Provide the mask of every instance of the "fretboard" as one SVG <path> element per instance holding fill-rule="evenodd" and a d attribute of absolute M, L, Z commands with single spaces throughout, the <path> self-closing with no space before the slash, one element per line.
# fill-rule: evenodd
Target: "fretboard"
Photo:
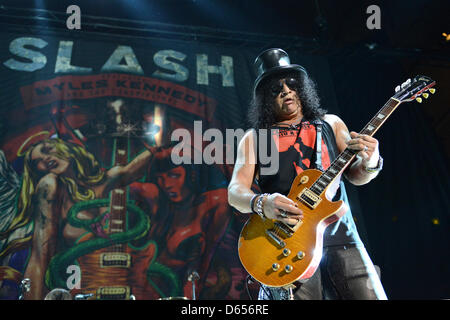
<path fill-rule="evenodd" d="M 126 231 L 126 215 L 127 191 L 125 187 L 123 188 L 116 188 L 111 191 L 110 200 L 110 215 L 109 232 L 110 234 L 117 233 L 121 233 Z M 118 137 L 115 141 L 115 150 L 113 162 L 114 166 L 125 166 L 128 162 L 128 142 L 126 138 L 122 138 Z M 112 248 L 116 251 L 122 251 L 122 244 L 117 244 Z"/>
<path fill-rule="evenodd" d="M 322 174 L 310 188 L 315 194 L 319 195 L 333 182 L 336 177 L 340 175 L 351 162 L 356 155 L 356 151 L 346 148 L 343 152 L 338 155 L 327 170 L 322 173 Z M 363 134 L 373 136 L 386 120 L 393 112 L 401 102 L 391 97 L 386 104 L 381 109 L 361 131 L 360 134 Z"/>

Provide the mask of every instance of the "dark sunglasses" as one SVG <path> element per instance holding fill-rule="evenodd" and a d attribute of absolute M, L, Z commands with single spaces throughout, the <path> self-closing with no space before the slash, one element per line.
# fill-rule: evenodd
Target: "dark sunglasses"
<path fill-rule="evenodd" d="M 270 86 L 270 91 L 273 97 L 277 97 L 283 89 L 283 83 L 285 83 L 290 89 L 295 90 L 298 86 L 298 80 L 294 78 L 285 78 L 287 79 L 282 79 L 277 81 L 277 82 Z"/>

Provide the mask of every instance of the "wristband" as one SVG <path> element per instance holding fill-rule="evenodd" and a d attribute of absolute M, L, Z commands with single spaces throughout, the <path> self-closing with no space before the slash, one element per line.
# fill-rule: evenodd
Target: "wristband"
<path fill-rule="evenodd" d="M 257 213 L 254 208 L 255 201 L 256 199 L 259 195 L 260 194 L 254 194 L 251 199 L 250 204 L 250 208 L 252 212 L 253 213 Z"/>
<path fill-rule="evenodd" d="M 380 154 L 377 164 L 377 166 L 372 168 L 366 167 L 364 167 L 365 171 L 369 173 L 375 173 L 381 171 L 383 167 L 383 159 Z"/>
<path fill-rule="evenodd" d="M 256 203 L 256 212 L 261 218 L 265 218 L 265 216 L 263 210 L 263 201 L 265 197 L 269 195 L 269 193 L 265 193 L 261 195 L 260 195 L 257 200 Z"/>

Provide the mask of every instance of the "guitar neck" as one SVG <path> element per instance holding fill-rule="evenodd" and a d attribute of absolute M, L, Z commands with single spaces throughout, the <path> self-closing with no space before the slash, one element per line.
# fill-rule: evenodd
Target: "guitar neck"
<path fill-rule="evenodd" d="M 373 136 L 378 130 L 390 115 L 391 115 L 401 102 L 401 101 L 398 100 L 394 98 L 390 98 L 388 101 L 381 109 L 361 131 L 360 134 L 364 134 L 366 135 Z"/>
<path fill-rule="evenodd" d="M 121 188 L 116 188 L 111 191 L 110 200 L 110 215 L 109 234 L 124 232 L 126 227 L 126 215 L 127 191 L 125 187 Z M 115 148 L 113 163 L 114 166 L 125 166 L 128 162 L 128 140 L 125 138 L 118 137 L 115 140 L 114 150 Z M 117 250 L 121 249 L 121 245 L 116 245 Z"/>
<path fill-rule="evenodd" d="M 330 166 L 316 181 L 310 188 L 313 192 L 319 195 L 333 182 L 335 178 L 341 174 L 351 162 L 356 155 L 356 151 L 347 148 L 342 152 L 340 153 L 336 159 L 332 162 Z M 398 106 L 402 102 L 394 98 L 390 98 L 388 101 L 377 113 L 359 133 L 361 134 L 373 136 Z"/>

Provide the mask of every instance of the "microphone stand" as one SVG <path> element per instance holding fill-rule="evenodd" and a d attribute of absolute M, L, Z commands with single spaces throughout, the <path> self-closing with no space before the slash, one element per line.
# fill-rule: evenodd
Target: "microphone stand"
<path fill-rule="evenodd" d="M 25 293 L 30 291 L 31 287 L 31 280 L 28 278 L 24 278 L 21 282 L 19 287 L 20 293 L 19 297 L 17 298 L 20 300 L 24 300 L 24 295 Z"/>
<path fill-rule="evenodd" d="M 192 299 L 195 300 L 196 300 L 195 289 L 195 281 L 199 280 L 200 278 L 199 274 L 194 270 L 189 275 L 187 279 L 188 281 L 192 282 Z"/>

